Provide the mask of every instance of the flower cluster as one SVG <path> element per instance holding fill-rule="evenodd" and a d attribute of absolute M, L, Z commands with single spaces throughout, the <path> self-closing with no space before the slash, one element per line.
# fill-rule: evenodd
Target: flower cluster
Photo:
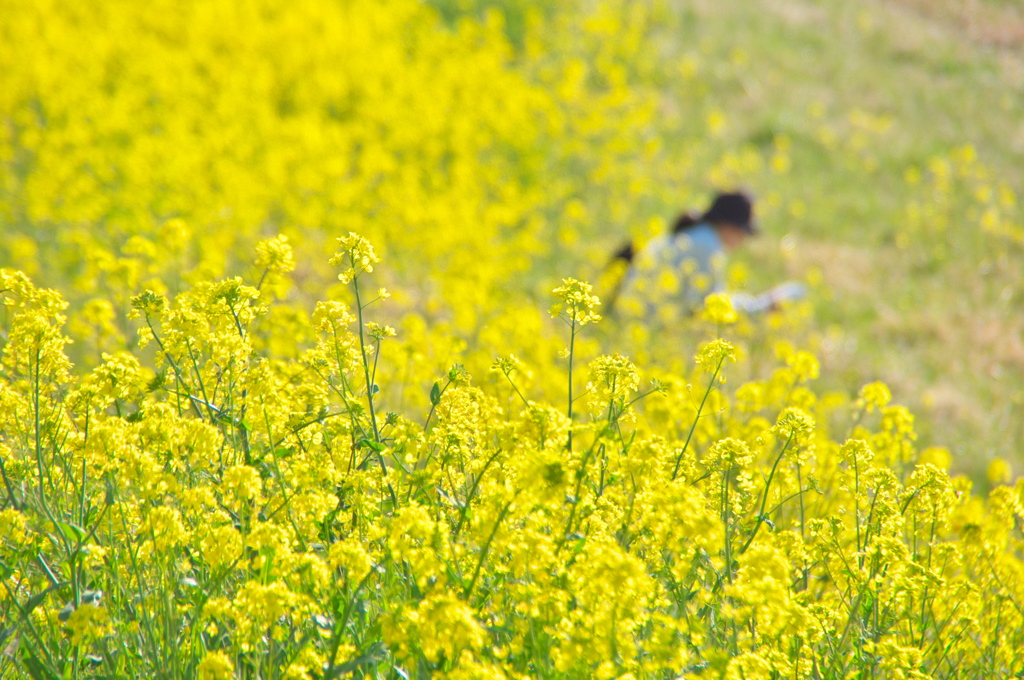
<path fill-rule="evenodd" d="M 553 290 L 553 294 L 561 301 L 551 307 L 549 312 L 552 317 L 563 317 L 573 325 L 583 326 L 600 320 L 601 316 L 596 313 L 596 309 L 601 303 L 597 296 L 591 294 L 592 288 L 590 284 L 571 278 L 563 279 L 563 285 Z"/>
<path fill-rule="evenodd" d="M 373 272 L 373 265 L 381 261 L 370 244 L 364 237 L 350 232 L 348 236 L 338 238 L 339 248 L 330 260 L 330 264 L 344 268 L 342 272 L 338 275 L 338 279 L 344 283 L 349 283 L 362 272 Z"/>
<path fill-rule="evenodd" d="M 554 389 L 531 374 L 557 374 L 553 337 L 544 351 L 491 362 L 500 380 L 476 387 L 463 363 L 430 375 L 413 357 L 381 355 L 379 341 L 393 332 L 389 325 L 364 320 L 376 351 L 361 351 L 358 320 L 341 301 L 322 302 L 307 323 L 312 347 L 295 358 L 276 357 L 265 342 L 263 292 L 239 279 L 199 283 L 172 302 L 146 292 L 135 306 L 157 350 L 156 363 L 122 352 L 80 376 L 66 367 L 60 298 L 5 270 L 13 314 L 6 335 L 0 408 L 0 564 L 5 593 L 0 612 L 19 634 L 19 646 L 0 659 L 0 670 L 22 677 L 43 660 L 61 674 L 148 676 L 169 665 L 186 675 L 205 678 L 371 676 L 396 668 L 416 677 L 660 678 L 702 671 L 710 677 L 807 676 L 815 666 L 828 675 L 993 677 L 1016 669 L 1024 621 L 1014 603 L 1024 598 L 1019 528 L 1024 516 L 1024 484 L 996 469 L 989 497 L 974 495 L 968 479 L 950 476 L 943 452 L 917 449 L 913 417 L 878 383 L 839 403 L 810 391 L 820 365 L 809 351 L 783 350 L 773 377 L 726 390 L 719 377 L 725 363 L 738 361 L 736 346 L 722 339 L 703 344 L 687 374 L 707 381 L 701 400 L 672 374 L 641 395 L 638 366 L 622 355 L 600 355 L 589 362 L 588 414 L 566 414 L 523 392 Z M 578 321 L 596 304 L 586 284 L 569 280 L 558 293 Z M 355 261 L 368 276 L 372 250 L 366 240 L 351 239 Z M 574 352 L 593 351 L 580 334 Z M 402 394 L 420 387 L 421 401 Z"/>
<path fill-rule="evenodd" d="M 618 261 L 596 287 L 560 274 L 592 270 L 615 246 L 609 225 L 632 225 L 638 246 L 668 229 L 661 217 L 705 199 L 678 188 L 751 182 L 774 187 L 757 206 L 767 225 L 795 218 L 778 256 L 796 272 L 800 217 L 828 207 L 842 231 L 842 198 L 797 175 L 809 157 L 828 157 L 859 180 L 905 188 L 889 207 L 856 205 L 857 222 L 902 226 L 878 240 L 890 249 L 918 246 L 919 258 L 879 257 L 923 276 L 947 270 L 954 248 L 984 301 L 1000 306 L 978 338 L 997 337 L 1020 291 L 1013 287 L 1023 241 L 1015 191 L 970 147 L 941 151 L 911 169 L 878 154 L 901 128 L 887 113 L 796 109 L 751 135 L 717 99 L 728 90 L 762 91 L 743 49 L 718 59 L 713 40 L 683 41 L 693 13 L 661 0 L 502 4 L 502 12 L 473 2 L 272 0 L 5 2 L 0 47 L 0 264 L 0 325 L 0 677 L 25 678 L 572 678 L 1008 677 L 1021 673 L 1024 493 L 1008 447 L 973 478 L 956 474 L 953 452 L 923 444 L 939 423 L 906 409 L 903 382 L 860 384 L 874 368 L 843 364 L 856 340 L 846 329 L 810 327 L 811 304 L 833 305 L 818 284 L 846 267 L 807 274 L 816 302 L 778 305 L 759 319 L 740 312 L 724 292 L 757 285 L 757 273 L 715 257 L 710 275 L 690 263 L 655 273 L 638 299 L 610 301 L 629 269 Z M 943 345 L 938 367 L 996 376 L 989 352 L 964 352 L 953 367 Z M 940 327 L 925 309 L 912 318 L 943 342 L 964 329 Z M 1013 361 L 1013 342 L 993 351 Z"/>

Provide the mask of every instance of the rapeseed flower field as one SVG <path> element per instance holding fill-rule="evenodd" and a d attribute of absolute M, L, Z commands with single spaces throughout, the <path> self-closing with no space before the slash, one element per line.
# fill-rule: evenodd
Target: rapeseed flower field
<path fill-rule="evenodd" d="M 0 677 L 27 678 L 799 678 L 993 678 L 1024 674 L 1024 482 L 1012 478 L 1013 451 L 996 452 L 985 479 L 958 472 L 956 451 L 922 442 L 913 413 L 893 399 L 896 383 L 826 381 L 846 339 L 821 321 L 841 304 L 827 269 L 799 270 L 813 296 L 755 319 L 737 313 L 727 296 L 709 295 L 701 313 L 668 327 L 624 321 L 604 305 L 619 273 L 603 266 L 620 239 L 653 237 L 680 206 L 702 201 L 702 187 L 746 183 L 763 188 L 763 221 L 798 220 L 823 208 L 790 184 L 811 143 L 829 149 L 853 175 L 888 178 L 893 120 L 864 108 L 834 119 L 812 105 L 805 137 L 781 128 L 736 145 L 738 115 L 715 98 L 716 85 L 745 87 L 750 56 L 736 47 L 720 62 L 709 45 L 678 55 L 671 35 L 696 19 L 669 2 L 506 3 L 502 8 L 406 0 L 153 2 L 0 0 L 0 331 Z M 900 229 L 886 237 L 896 249 L 914 248 L 923 272 L 961 261 L 999 273 L 1018 263 L 1024 238 L 1012 184 L 967 143 L 898 168 Z M 793 233 L 760 274 L 742 257 L 729 270 L 734 287 L 750 287 L 794 264 Z M 978 226 L 964 242 L 944 240 L 958 218 Z M 993 283 L 977 294 L 1011 302 L 1018 291 Z M 685 107 L 664 96 L 667 82 L 686 91 Z"/>

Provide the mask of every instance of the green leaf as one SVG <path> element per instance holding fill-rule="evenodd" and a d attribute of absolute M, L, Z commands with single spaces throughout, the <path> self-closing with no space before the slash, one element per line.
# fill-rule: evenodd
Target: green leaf
<path fill-rule="evenodd" d="M 146 385 L 146 391 L 151 393 L 161 389 L 166 386 L 167 370 L 166 368 L 156 374 L 152 380 Z"/>
<path fill-rule="evenodd" d="M 431 389 L 430 394 L 430 401 L 431 405 L 436 406 L 440 403 L 441 393 L 441 388 L 439 382 L 435 381 Z"/>
<path fill-rule="evenodd" d="M 67 585 L 68 585 L 67 581 L 51 586 L 37 594 L 29 598 L 26 602 L 23 608 L 23 616 L 27 617 L 30 613 L 44 601 L 47 595 Z"/>
<path fill-rule="evenodd" d="M 58 521 L 55 523 L 63 536 L 68 542 L 79 544 L 83 542 L 86 535 L 85 531 L 76 525 L 69 523 Z"/>
<path fill-rule="evenodd" d="M 384 444 L 367 439 L 363 439 L 357 442 L 357 448 L 369 448 L 375 451 L 379 452 L 383 452 L 386 448 Z"/>
<path fill-rule="evenodd" d="M 567 537 L 568 539 L 572 540 L 572 549 L 573 555 L 579 555 L 585 547 L 587 541 L 585 536 L 577 533 L 574 533 Z"/>
<path fill-rule="evenodd" d="M 342 664 L 336 665 L 327 670 L 324 676 L 324 680 L 333 680 L 351 672 L 355 671 L 361 667 L 384 659 L 384 645 L 379 642 L 371 646 L 364 654 L 352 660 Z M 405 675 L 402 677 L 409 677 Z"/>
<path fill-rule="evenodd" d="M 443 489 L 440 488 L 437 490 L 442 499 L 443 499 L 449 504 L 454 507 L 461 509 L 465 507 L 465 503 L 458 499 L 454 498 L 450 495 Z"/>
<path fill-rule="evenodd" d="M 43 663 L 33 649 L 29 645 L 23 644 L 19 646 L 25 651 L 21 657 L 22 664 L 33 680 L 52 680 L 61 677 Z"/>

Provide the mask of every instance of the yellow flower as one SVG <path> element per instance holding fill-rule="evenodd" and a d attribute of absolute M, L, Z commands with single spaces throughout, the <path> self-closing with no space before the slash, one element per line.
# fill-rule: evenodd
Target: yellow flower
<path fill-rule="evenodd" d="M 791 439 L 798 444 L 803 441 L 813 432 L 815 425 L 813 418 L 805 412 L 797 408 L 786 408 L 779 416 L 776 424 L 772 429 L 774 435 L 784 441 Z"/>
<path fill-rule="evenodd" d="M 737 467 L 744 467 L 753 463 L 753 456 L 745 442 L 732 438 L 724 438 L 713 445 L 707 455 L 705 462 L 709 469 L 721 471 L 727 471 Z"/>
<path fill-rule="evenodd" d="M 474 615 L 474 611 L 454 594 L 449 592 L 433 593 L 418 604 L 415 609 L 407 610 L 395 616 L 385 627 L 385 638 L 390 646 L 403 657 L 412 657 L 416 650 L 429 660 L 435 662 L 442 658 L 458 658 L 463 650 L 475 650 L 484 646 L 488 640 L 486 632 Z"/>
<path fill-rule="evenodd" d="M 552 291 L 561 301 L 550 308 L 549 312 L 552 317 L 563 317 L 573 324 L 581 326 L 598 321 L 602 318 L 594 311 L 601 303 L 597 296 L 591 294 L 592 285 L 572 278 L 565 278 L 561 286 Z"/>
<path fill-rule="evenodd" d="M 501 357 L 495 358 L 491 366 L 491 370 L 499 371 L 508 376 L 513 372 L 518 369 L 521 363 L 514 354 L 510 354 L 506 357 Z"/>
<path fill-rule="evenodd" d="M 874 382 L 863 386 L 860 392 L 860 402 L 864 408 L 868 410 L 881 409 L 886 406 L 891 401 L 892 397 L 890 390 L 883 382 Z"/>
<path fill-rule="evenodd" d="M 993 486 L 1001 484 L 1009 484 L 1012 480 L 1012 469 L 1009 463 L 1005 459 L 997 457 L 990 462 L 987 468 L 986 475 L 989 482 Z"/>
<path fill-rule="evenodd" d="M 170 550 L 183 544 L 188 540 L 189 534 L 182 521 L 180 512 L 174 508 L 163 506 L 151 510 L 143 524 L 142 531 L 148 534 L 157 550 Z"/>
<path fill-rule="evenodd" d="M 862 440 L 853 439 L 848 441 L 840 448 L 839 453 L 842 460 L 857 468 L 862 468 L 870 463 L 874 457 L 873 453 L 866 442 Z"/>
<path fill-rule="evenodd" d="M 202 557 L 213 569 L 231 564 L 242 555 L 242 544 L 241 535 L 235 527 L 227 525 L 212 530 L 200 543 Z"/>
<path fill-rule="evenodd" d="M 259 242 L 256 247 L 257 256 L 256 267 L 269 273 L 282 274 L 295 270 L 295 258 L 287 237 L 279 234 L 277 237 Z"/>
<path fill-rule="evenodd" d="M 131 302 L 133 310 L 128 318 L 137 318 L 142 315 L 148 317 L 156 317 L 164 313 L 168 307 L 167 299 L 163 296 L 157 294 L 150 290 L 146 290 L 141 294 L 131 298 Z"/>
<path fill-rule="evenodd" d="M 338 238 L 339 248 L 330 259 L 330 265 L 346 267 L 338 276 L 338 279 L 344 283 L 349 283 L 361 273 L 373 271 L 373 265 L 381 262 L 368 240 L 351 231 L 347 236 Z"/>
<path fill-rule="evenodd" d="M 370 571 L 373 565 L 371 558 L 359 542 L 353 539 L 342 540 L 331 545 L 328 551 L 328 564 L 334 569 L 342 569 L 350 586 L 359 583 Z"/>
<path fill-rule="evenodd" d="M 105 608 L 97 604 L 82 603 L 72 611 L 65 622 L 71 638 L 72 645 L 76 646 L 91 642 L 111 632 L 108 613 Z"/>
<path fill-rule="evenodd" d="M 601 395 L 607 399 L 621 398 L 638 389 L 639 385 L 639 374 L 635 365 L 625 357 L 618 354 L 612 356 L 601 356 L 590 363 L 590 381 L 596 388 Z"/>
<path fill-rule="evenodd" d="M 802 351 L 791 353 L 787 358 L 787 363 L 790 367 L 797 382 L 802 382 L 818 378 L 820 371 L 820 367 L 819 363 L 814 355 L 808 352 Z"/>
<path fill-rule="evenodd" d="M 234 666 L 229 656 L 221 651 L 209 651 L 198 665 L 198 674 L 199 680 L 233 680 L 234 676 Z"/>
<path fill-rule="evenodd" d="M 726 361 L 736 362 L 736 354 L 735 347 L 730 343 L 724 340 L 718 339 L 704 344 L 700 348 L 698 353 L 695 358 L 696 363 L 700 368 L 709 373 L 714 373 L 718 372 Z"/>
<path fill-rule="evenodd" d="M 268 553 L 279 557 L 291 552 L 291 540 L 289 530 L 282 526 L 269 522 L 257 522 L 247 537 L 246 546 L 259 553 Z"/>
<path fill-rule="evenodd" d="M 728 680 L 768 680 L 773 677 L 775 669 L 771 663 L 756 652 L 745 652 L 740 655 L 729 660 L 724 678 Z"/>
<path fill-rule="evenodd" d="M 369 334 L 374 339 L 379 341 L 386 337 L 394 337 L 396 333 L 395 329 L 389 326 L 382 326 L 374 322 L 369 322 L 365 324 Z"/>
<path fill-rule="evenodd" d="M 188 242 L 190 237 L 192 236 L 191 231 L 185 221 L 179 218 L 173 218 L 164 223 L 160 228 L 159 233 L 159 238 L 160 244 L 167 247 L 170 251 L 175 252 L 180 251 Z"/>
<path fill-rule="evenodd" d="M 28 518 L 21 512 L 12 508 L 0 509 L 0 554 L 6 549 L 19 550 L 28 539 Z"/>
<path fill-rule="evenodd" d="M 262 482 L 258 471 L 251 467 L 243 465 L 231 467 L 225 470 L 220 485 L 222 491 L 236 503 L 243 503 L 254 500 L 261 494 Z"/>
<path fill-rule="evenodd" d="M 731 299 L 727 294 L 721 293 L 711 293 L 705 299 L 702 314 L 703 319 L 712 323 L 719 324 L 729 324 L 734 323 L 738 320 L 738 316 L 735 310 Z"/>
<path fill-rule="evenodd" d="M 348 306 L 343 303 L 335 301 L 321 301 L 317 303 L 313 316 L 313 323 L 320 330 L 334 333 L 338 333 L 354 321 L 355 317 L 350 312 Z"/>
<path fill-rule="evenodd" d="M 404 562 L 408 563 L 420 587 L 424 589 L 431 580 L 444 578 L 445 560 L 448 555 L 448 545 L 443 539 L 441 528 L 431 517 L 426 508 L 413 504 L 402 509 L 392 521 L 388 538 L 388 548 L 393 559 L 399 563 Z"/>

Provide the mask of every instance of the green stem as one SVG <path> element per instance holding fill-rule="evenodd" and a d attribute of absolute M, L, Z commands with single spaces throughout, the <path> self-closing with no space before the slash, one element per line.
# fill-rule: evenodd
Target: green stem
<path fill-rule="evenodd" d="M 511 378 L 510 376 L 510 372 L 503 371 L 503 373 L 510 384 L 525 406 L 530 407 L 529 401 L 525 397 Z"/>
<path fill-rule="evenodd" d="M 792 431 L 789 437 L 776 459 L 769 474 L 764 491 L 756 524 L 750 536 L 740 551 L 741 556 L 746 551 L 754 539 L 760 527 L 766 519 L 765 514 L 766 505 L 771 483 L 781 460 L 793 439 Z"/>
<path fill-rule="evenodd" d="M 484 474 L 493 461 L 502 453 L 502 449 L 499 448 L 486 462 L 476 477 L 467 495 L 462 508 L 461 508 L 459 520 L 453 532 L 452 536 L 453 540 L 457 539 L 466 519 L 470 505 L 475 496 L 481 480 Z"/>
<path fill-rule="evenodd" d="M 365 343 L 363 313 L 363 306 L 361 305 L 358 282 L 358 277 L 354 277 L 352 282 L 355 295 L 359 329 L 359 337 L 366 387 L 368 405 L 375 442 L 380 443 L 381 441 L 376 419 L 372 388 L 373 386 Z M 385 475 L 388 474 L 381 458 L 379 462 Z"/>
<path fill-rule="evenodd" d="M 709 383 L 690 429 L 683 447 L 676 459 L 671 480 L 675 480 L 678 475 L 679 468 L 683 457 L 691 441 L 709 395 L 715 384 L 715 381 L 725 359 L 719 362 L 714 372 Z"/>
<path fill-rule="evenodd" d="M 573 496 L 573 502 L 562 537 L 556 546 L 556 554 L 560 551 L 567 541 L 568 537 L 572 530 L 572 526 L 575 519 L 575 515 L 580 502 L 580 497 L 586 477 L 586 469 L 590 459 L 591 455 L 594 451 L 595 442 L 586 452 L 583 457 L 580 467 L 577 474 L 577 481 Z"/>
<path fill-rule="evenodd" d="M 573 412 L 573 374 L 574 352 L 574 346 L 576 331 L 576 314 L 574 310 L 572 318 L 570 339 L 568 377 L 568 406 L 567 410 L 569 422 L 569 429 L 567 449 L 571 452 L 573 436 L 572 428 Z"/>
<path fill-rule="evenodd" d="M 40 350 L 37 346 L 35 355 L 34 370 L 33 400 L 34 420 L 34 447 L 39 483 L 39 496 L 42 509 L 48 514 L 45 491 L 45 474 L 42 460 L 41 437 L 40 408 Z"/>
<path fill-rule="evenodd" d="M 439 391 L 437 396 L 438 402 L 432 402 L 431 407 L 425 420 L 423 428 L 424 432 L 426 432 L 430 422 L 436 411 L 436 407 L 440 402 L 440 398 L 452 383 L 450 379 Z"/>
<path fill-rule="evenodd" d="M 191 392 L 188 388 L 178 364 L 168 352 L 156 331 L 148 314 L 145 316 L 147 325 L 151 332 L 153 338 L 162 353 L 174 371 L 176 379 L 181 388 L 185 389 L 187 394 Z M 197 404 L 189 398 L 189 403 L 198 418 L 202 419 L 202 414 Z M 180 395 L 178 399 L 179 416 L 181 411 L 180 400 Z"/>
<path fill-rule="evenodd" d="M 494 538 L 501 523 L 510 509 L 513 501 L 509 501 L 502 509 L 488 538 L 481 552 L 480 558 L 478 561 L 471 581 L 464 591 L 464 595 L 468 600 L 472 593 L 481 571 L 484 562 L 488 554 Z"/>
<path fill-rule="evenodd" d="M 216 419 L 212 407 L 212 403 L 206 391 L 196 356 L 191 345 L 191 339 L 186 339 L 185 344 L 196 378 L 201 393 L 202 393 L 204 402 L 207 408 L 207 413 L 211 423 L 216 423 Z M 191 397 L 191 391 L 189 393 Z"/>
<path fill-rule="evenodd" d="M 731 529 L 729 501 L 729 492 L 732 472 L 733 468 L 731 467 L 722 472 L 722 517 L 725 533 L 725 541 L 724 545 L 725 555 L 725 571 L 727 580 L 731 583 L 733 578 L 732 569 Z"/>
<path fill-rule="evenodd" d="M 357 584 L 350 597 L 348 598 L 340 620 L 336 624 L 333 633 L 333 639 L 331 645 L 331 654 L 329 662 L 327 665 L 328 673 L 334 669 L 336 663 L 342 637 L 348 623 L 354 605 L 357 601 L 357 596 L 375 572 L 375 568 L 371 568 L 364 578 Z"/>
<path fill-rule="evenodd" d="M 375 444 L 381 444 L 381 437 L 376 418 L 373 394 L 373 383 L 370 373 L 369 363 L 366 348 L 364 332 L 363 309 L 360 298 L 358 282 L 358 277 L 354 277 L 352 282 L 355 296 L 359 328 L 359 337 L 369 411 Z M 398 507 L 398 500 L 396 492 L 388 479 L 388 472 L 383 455 L 380 451 L 375 449 L 375 453 L 394 508 Z"/>
<path fill-rule="evenodd" d="M 20 511 L 21 506 L 15 494 L 10 480 L 7 474 L 3 459 L 4 458 L 0 457 L 0 476 L 2 478 L 10 500 L 11 507 L 16 511 Z"/>

